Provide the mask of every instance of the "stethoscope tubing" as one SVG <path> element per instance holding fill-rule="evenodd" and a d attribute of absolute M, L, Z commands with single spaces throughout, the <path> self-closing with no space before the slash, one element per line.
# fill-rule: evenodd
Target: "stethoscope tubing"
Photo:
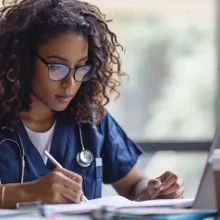
<path fill-rule="evenodd" d="M 25 157 L 30 166 L 31 170 L 33 171 L 37 178 L 40 178 L 29 157 L 26 153 L 25 155 L 25 150 L 23 145 L 22 140 L 18 132 L 16 131 L 14 131 L 18 140 L 18 141 L 8 138 L 1 141 L 0 144 L 0 145 L 5 142 L 8 141 L 10 141 L 16 144 L 16 146 L 18 146 L 21 159 L 21 175 L 20 182 L 23 183 L 24 181 L 25 163 Z M 78 164 L 83 167 L 89 167 L 91 164 L 94 158 L 94 157 L 91 151 L 85 149 L 82 136 L 81 126 L 82 125 L 78 124 L 79 130 L 80 142 L 82 150 L 78 153 L 76 159 Z M 2 130 L 3 130 L 7 129 L 7 127 L 2 128 Z M 81 158 L 83 154 L 83 159 L 81 159 Z M 12 131 L 10 129 L 8 129 L 8 130 Z M 89 158 L 88 160 L 86 159 Z"/>

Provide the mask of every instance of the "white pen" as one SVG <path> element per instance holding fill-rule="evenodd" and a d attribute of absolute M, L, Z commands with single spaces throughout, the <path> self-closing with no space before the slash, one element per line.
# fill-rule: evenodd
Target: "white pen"
<path fill-rule="evenodd" d="M 44 153 L 56 167 L 62 168 L 62 165 L 56 161 L 54 157 L 51 156 L 53 155 L 49 155 L 51 154 L 47 151 L 44 151 Z M 91 204 L 88 199 L 84 196 L 83 197 L 83 201 L 89 204 Z"/>

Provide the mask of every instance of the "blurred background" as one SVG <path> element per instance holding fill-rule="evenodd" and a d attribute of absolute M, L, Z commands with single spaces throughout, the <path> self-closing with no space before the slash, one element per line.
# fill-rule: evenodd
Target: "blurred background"
<path fill-rule="evenodd" d="M 107 15 L 107 19 L 114 19 L 109 25 L 117 35 L 119 41 L 127 51 L 121 54 L 123 71 L 129 73 L 129 81 L 125 81 L 122 86 L 120 98 L 108 105 L 108 109 L 130 137 L 141 145 L 145 152 L 138 162 L 144 174 L 151 178 L 157 177 L 167 170 L 172 170 L 185 180 L 185 198 L 195 197 L 207 157 L 209 148 L 216 128 L 218 111 L 218 53 L 217 49 L 218 23 L 218 1 L 210 0 L 165 0 L 137 0 L 133 1 L 121 0 L 88 0 L 88 2 L 98 5 L 103 12 Z M 116 194 L 111 186 L 103 186 L 103 196 Z"/>

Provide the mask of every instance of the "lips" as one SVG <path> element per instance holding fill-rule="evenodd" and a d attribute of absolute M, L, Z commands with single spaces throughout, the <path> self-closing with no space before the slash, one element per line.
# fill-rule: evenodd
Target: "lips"
<path fill-rule="evenodd" d="M 63 94 L 65 95 L 55 95 L 55 96 L 60 102 L 64 103 L 68 103 L 72 100 L 73 96 L 74 95 L 69 95 Z"/>

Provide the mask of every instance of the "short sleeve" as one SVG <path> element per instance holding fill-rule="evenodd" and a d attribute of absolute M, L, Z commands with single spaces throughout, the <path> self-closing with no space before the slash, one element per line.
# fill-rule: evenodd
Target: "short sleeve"
<path fill-rule="evenodd" d="M 105 132 L 106 140 L 105 138 L 104 145 L 102 150 L 103 168 L 103 182 L 106 184 L 114 183 L 123 178 L 133 167 L 136 163 L 139 156 L 142 152 L 141 148 L 129 138 L 123 130 L 119 125 L 107 111 L 106 115 L 103 120 L 102 125 Z"/>

